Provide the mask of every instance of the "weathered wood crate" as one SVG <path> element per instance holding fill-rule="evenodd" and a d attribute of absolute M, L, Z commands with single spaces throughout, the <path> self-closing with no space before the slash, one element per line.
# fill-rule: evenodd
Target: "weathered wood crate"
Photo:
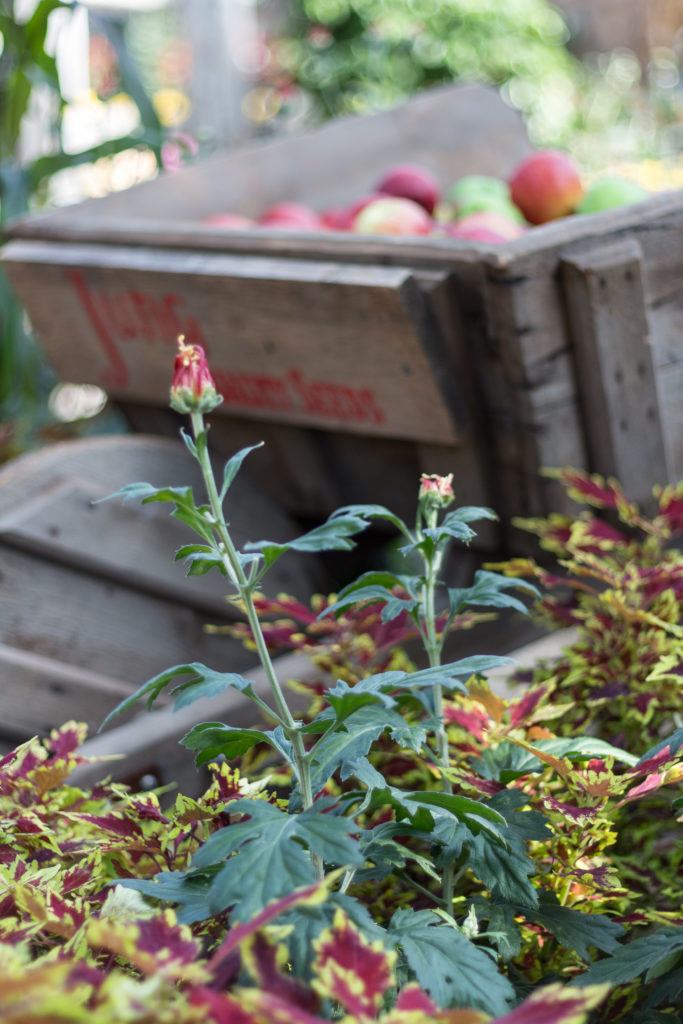
<path fill-rule="evenodd" d="M 16 459 L 0 470 L 0 751 L 37 734 L 43 736 L 70 718 L 87 723 L 92 737 L 110 711 L 148 679 L 174 665 L 198 661 L 216 668 L 250 673 L 256 659 L 238 640 L 205 631 L 206 623 L 224 625 L 241 618 L 224 597 L 229 590 L 218 572 L 199 578 L 185 576 L 182 562 L 173 562 L 174 551 L 195 537 L 189 528 L 169 515 L 169 505 L 100 500 L 129 482 L 144 481 L 160 486 L 191 486 L 201 502 L 203 485 L 197 465 L 179 441 L 141 436 L 95 438 L 58 444 Z M 188 714 L 175 719 L 167 706 L 166 713 L 137 726 L 137 758 L 117 770 L 121 774 L 148 772 L 163 781 L 194 777 L 193 754 L 180 749 L 172 756 L 168 747 L 187 730 Z M 231 527 L 239 544 L 249 536 L 254 519 L 271 535 L 291 535 L 295 525 L 245 480 L 234 483 L 239 500 L 231 511 Z M 317 587 L 310 563 L 284 559 L 274 566 L 267 592 L 309 593 Z M 250 725 L 257 713 L 235 690 L 212 702 L 202 701 L 192 708 L 197 720 L 221 712 Z M 125 741 L 134 723 L 114 722 L 119 740 L 108 743 L 107 734 L 92 740 L 97 752 L 129 752 Z"/>
<path fill-rule="evenodd" d="M 3 251 L 4 265 L 58 372 L 67 380 L 101 384 L 124 408 L 139 429 L 178 429 L 165 407 L 176 334 L 205 345 L 226 404 L 215 414 L 212 439 L 227 452 L 264 438 L 268 444 L 244 465 L 260 488 L 297 516 L 321 518 L 341 501 L 381 501 L 411 516 L 419 472 L 455 472 L 458 500 L 491 504 L 504 517 L 546 514 L 563 506 L 554 482 L 538 475 L 542 467 L 574 465 L 617 476 L 634 498 L 647 501 L 652 485 L 683 476 L 683 193 L 659 195 L 637 206 L 548 224 L 500 247 L 439 238 L 409 239 L 259 230 L 224 233 L 202 225 L 201 217 L 228 209 L 254 216 L 273 200 L 302 200 L 317 208 L 344 203 L 368 191 L 381 172 L 400 160 L 422 163 L 447 184 L 466 172 L 506 175 L 530 147 L 519 119 L 490 89 L 468 86 L 430 91 L 394 111 L 336 122 L 300 136 L 261 142 L 113 196 L 15 222 Z"/>

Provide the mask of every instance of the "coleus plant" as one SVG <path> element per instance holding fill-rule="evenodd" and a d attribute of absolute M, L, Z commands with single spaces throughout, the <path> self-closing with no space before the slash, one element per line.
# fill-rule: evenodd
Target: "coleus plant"
<path fill-rule="evenodd" d="M 680 695 L 683 678 L 683 552 L 673 545 L 683 533 L 683 483 L 654 489 L 655 514 L 647 516 L 624 493 L 618 482 L 570 468 L 551 472 L 563 484 L 569 496 L 582 506 L 576 517 L 556 514 L 546 518 L 516 520 L 516 525 L 537 535 L 543 548 L 557 560 L 557 570 L 532 559 L 513 559 L 493 567 L 509 575 L 541 583 L 545 592 L 537 611 L 553 626 L 575 626 L 579 634 L 562 657 L 549 665 L 536 665 L 532 681 L 552 679 L 557 697 L 572 703 L 561 726 L 568 733 L 597 730 L 599 735 L 642 755 L 665 734 L 682 725 Z"/>
<path fill-rule="evenodd" d="M 665 962 L 681 936 L 683 893 L 679 821 L 682 764 L 676 733 L 640 759 L 595 737 L 559 737 L 556 730 L 570 704 L 554 701 L 552 684 L 537 685 L 514 699 L 493 694 L 484 682 L 472 680 L 466 694 L 455 692 L 445 703 L 452 780 L 462 792 L 527 807 L 545 818 L 547 826 L 527 848 L 534 867 L 528 879 L 539 899 L 535 907 L 520 905 L 510 877 L 492 878 L 476 847 L 469 852 L 455 886 L 455 901 L 470 935 L 486 933 L 519 985 L 532 985 L 547 977 L 585 978 L 593 946 L 613 954 L 599 968 L 613 973 L 614 991 L 596 1016 L 601 1021 L 623 1020 L 628 1008 L 635 1006 L 633 1019 L 640 1021 L 644 1002 L 653 1007 L 670 1004 L 677 967 Z M 366 666 L 386 657 L 380 605 L 372 604 L 342 612 L 332 624 L 315 613 L 332 603 L 316 596 L 310 608 L 280 594 L 259 604 L 265 636 L 276 649 L 294 647 L 308 652 L 321 677 L 306 678 L 313 712 L 319 705 L 333 657 L 336 670 L 345 657 L 345 678 L 362 679 Z M 397 868 L 384 879 L 367 880 L 360 871 L 349 892 L 361 900 L 376 921 L 387 921 L 398 908 L 430 906 L 439 894 L 417 860 L 405 869 Z M 420 756 L 385 736 L 369 753 L 371 764 L 393 784 L 431 790 L 439 783 Z M 385 821 L 382 807 L 368 823 L 381 834 Z M 239 625 L 228 628 L 234 635 L 245 636 Z M 337 782 L 338 793 L 354 784 Z M 640 946 L 641 960 L 629 959 Z M 643 935 L 623 947 L 621 940 Z M 648 830 L 633 824 L 648 821 Z M 515 863 L 514 852 L 509 852 L 510 867 Z M 255 758 L 247 770 L 259 767 Z"/>
<path fill-rule="evenodd" d="M 239 757 L 264 744 L 285 767 L 292 783 L 276 802 L 244 796 L 230 803 L 228 823 L 204 839 L 186 867 L 161 870 L 150 879 L 125 878 L 124 885 L 176 907 L 179 922 L 192 925 L 228 915 L 234 928 L 298 890 L 325 882 L 328 898 L 312 907 L 299 905 L 289 913 L 285 955 L 293 979 L 311 980 L 319 938 L 345 915 L 366 941 L 398 955 L 401 980 L 414 980 L 435 1003 L 504 1015 L 529 983 L 514 987 L 515 972 L 504 966 L 500 947 L 515 948 L 508 935 L 542 916 L 559 941 L 575 942 L 580 956 L 564 979 L 585 974 L 595 948 L 614 954 L 623 929 L 606 914 L 596 914 L 581 939 L 584 912 L 563 905 L 549 886 L 543 910 L 532 851 L 548 841 L 548 812 L 512 782 L 565 755 L 613 759 L 621 754 L 612 745 L 580 740 L 558 749 L 524 748 L 534 767 L 518 765 L 483 785 L 464 779 L 453 762 L 447 709 L 455 694 L 466 696 L 482 673 L 507 661 L 490 655 L 441 663 L 446 634 L 472 606 L 526 610 L 514 588 L 536 593 L 530 583 L 491 571 L 479 570 L 471 587 L 449 588 L 438 578 L 446 550 L 453 541 L 468 542 L 475 535 L 470 523 L 495 516 L 488 508 L 453 508 L 451 477 L 422 476 L 415 526 L 407 524 L 382 505 L 353 505 L 336 511 L 321 526 L 290 542 L 258 541 L 236 550 L 222 509 L 242 462 L 253 449 L 244 449 L 226 462 L 220 485 L 211 468 L 204 415 L 220 402 L 201 348 L 180 343 L 171 393 L 173 407 L 191 416 L 192 436 L 183 433 L 184 442 L 202 469 L 209 502 L 197 505 L 191 490 L 132 483 L 117 493 L 125 499 L 171 502 L 174 515 L 193 528 L 199 540 L 176 553 L 194 575 L 217 569 L 244 610 L 251 639 L 270 683 L 271 703 L 258 696 L 248 678 L 195 663 L 174 666 L 142 686 L 114 714 L 145 698 L 148 706 L 170 685 L 178 707 L 232 686 L 253 702 L 273 728 L 236 729 L 228 723 L 210 722 L 194 727 L 182 742 L 197 752 L 198 764 Z M 422 564 L 418 573 L 371 572 L 344 588 L 325 615 L 339 616 L 366 605 L 378 606 L 382 625 L 406 628 L 421 639 L 428 664 L 418 669 L 391 661 L 349 680 L 342 672 L 321 692 L 314 713 L 299 721 L 292 715 L 260 619 L 260 586 L 270 566 L 287 551 L 349 550 L 356 535 L 377 519 L 390 523 L 402 538 L 401 552 Z M 357 894 L 365 884 L 399 885 L 405 877 L 426 903 L 395 907 L 375 920 Z M 428 776 L 428 785 L 378 770 L 376 753 L 393 743 Z M 457 889 L 466 878 L 470 891 Z M 518 737 L 506 737 L 518 749 Z"/>
<path fill-rule="evenodd" d="M 181 796 L 163 815 L 155 795 L 130 793 L 122 786 L 104 783 L 87 792 L 69 783 L 69 773 L 86 760 L 77 752 L 85 727 L 69 722 L 43 742 L 33 740 L 4 757 L 0 765 L 0 810 L 4 829 L 0 881 L 0 1020 L 5 1024 L 75 1024 L 95 1020 L 103 1024 L 261 1024 L 323 1024 L 333 1004 L 344 1021 L 365 1024 L 481 1024 L 492 1019 L 480 1011 L 440 1009 L 416 984 L 403 985 L 397 996 L 396 954 L 367 939 L 340 908 L 314 942 L 310 976 L 305 984 L 291 976 L 284 963 L 287 914 L 313 909 L 327 899 L 336 879 L 334 874 L 269 904 L 249 921 L 232 926 L 216 918 L 193 927 L 178 922 L 172 910 L 152 909 L 136 892 L 107 884 L 123 869 L 142 877 L 160 863 L 179 864 L 226 818 L 226 807 L 244 791 L 246 782 L 226 766 L 213 767 L 214 780 L 205 794 L 193 802 Z M 497 1024 L 515 1024 L 540 1018 L 547 1024 L 574 1024 L 605 996 L 605 984 L 574 991 L 550 985 L 536 991 L 516 1009 L 497 1019 Z"/>

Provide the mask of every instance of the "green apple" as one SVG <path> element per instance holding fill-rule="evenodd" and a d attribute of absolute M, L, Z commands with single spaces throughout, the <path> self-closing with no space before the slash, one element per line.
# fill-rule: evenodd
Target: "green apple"
<path fill-rule="evenodd" d="M 574 211 L 578 214 L 590 214 L 617 207 L 640 202 L 650 194 L 641 186 L 632 180 L 611 176 L 605 176 L 595 181 L 587 190 Z"/>
<path fill-rule="evenodd" d="M 506 182 L 501 179 L 492 176 L 472 174 L 463 176 L 454 183 L 446 194 L 446 200 L 457 206 L 474 198 L 485 197 L 490 197 L 494 199 L 509 199 L 509 188 Z"/>
<path fill-rule="evenodd" d="M 439 212 L 439 219 L 446 221 L 456 220 L 466 215 L 482 212 L 494 212 L 522 224 L 525 222 L 522 213 L 512 202 L 508 185 L 502 180 L 488 175 L 466 175 L 456 181 L 449 190 L 442 208 Z"/>

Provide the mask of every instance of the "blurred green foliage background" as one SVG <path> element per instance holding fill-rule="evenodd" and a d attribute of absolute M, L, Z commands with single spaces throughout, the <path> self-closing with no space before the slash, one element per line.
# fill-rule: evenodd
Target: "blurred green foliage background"
<path fill-rule="evenodd" d="M 670 50 L 654 52 L 645 68 L 633 51 L 621 48 L 580 59 L 573 54 L 570 30 L 561 11 L 545 0 L 291 0 L 283 29 L 269 41 L 272 59 L 263 76 L 280 96 L 264 106 L 279 118 L 296 115 L 312 120 L 379 109 L 396 104 L 422 88 L 461 79 L 489 83 L 499 88 L 504 98 L 521 112 L 534 144 L 568 148 L 589 171 L 616 159 L 640 159 L 680 154 L 683 137 L 683 104 L 675 45 L 683 46 L 683 39 L 673 40 Z"/>

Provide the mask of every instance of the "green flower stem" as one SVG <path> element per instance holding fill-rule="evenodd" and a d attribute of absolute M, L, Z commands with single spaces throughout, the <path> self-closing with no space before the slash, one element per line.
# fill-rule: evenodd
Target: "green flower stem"
<path fill-rule="evenodd" d="M 199 439 L 206 431 L 201 412 L 191 412 L 191 420 L 198 460 L 206 486 L 211 509 L 215 522 L 214 527 L 221 544 L 221 551 L 225 566 L 241 597 L 260 660 L 266 675 L 278 713 L 279 720 L 287 738 L 292 744 L 294 760 L 301 791 L 302 804 L 305 810 L 313 805 L 310 765 L 298 724 L 292 715 L 276 674 L 253 600 L 253 585 L 248 581 L 225 522 L 223 510 L 207 448 Z M 322 878 L 322 865 L 317 864 L 317 874 Z"/>
<path fill-rule="evenodd" d="M 422 632 L 430 667 L 440 666 L 444 638 L 437 635 L 435 592 L 444 555 L 443 547 L 437 546 L 431 555 L 425 555 L 425 581 L 422 588 L 422 613 L 423 623 Z M 450 760 L 448 737 L 444 718 L 443 703 L 443 687 L 437 683 L 433 688 L 435 715 L 438 723 L 437 732 L 437 747 L 438 761 L 441 768 L 441 779 L 442 789 L 445 793 L 452 794 L 452 785 L 447 776 Z M 445 869 L 443 880 L 443 902 L 448 913 L 452 915 L 452 908 L 455 884 L 453 864 L 448 864 Z M 438 512 L 436 508 L 425 510 L 426 524 L 429 529 L 437 526 Z M 423 536 L 420 514 L 415 531 L 421 540 Z"/>

